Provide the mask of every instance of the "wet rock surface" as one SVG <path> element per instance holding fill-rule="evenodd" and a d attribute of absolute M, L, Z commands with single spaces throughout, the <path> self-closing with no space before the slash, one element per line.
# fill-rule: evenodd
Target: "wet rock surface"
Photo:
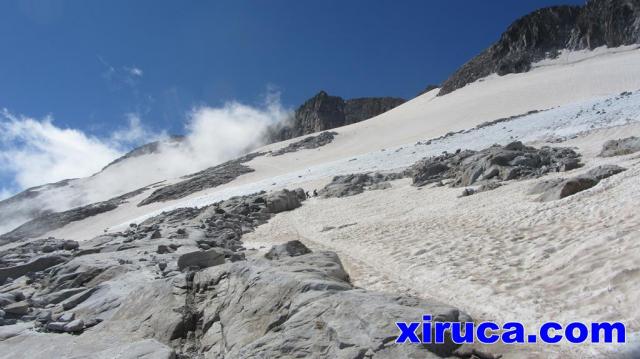
<path fill-rule="evenodd" d="M 243 174 L 249 173 L 255 171 L 242 163 L 251 161 L 253 158 L 264 155 L 261 153 L 252 153 L 241 157 L 184 177 L 183 181 L 160 188 L 151 193 L 148 197 L 139 203 L 138 206 L 143 206 L 152 203 L 178 199 L 202 190 L 215 187 L 232 181 Z"/>
<path fill-rule="evenodd" d="M 543 147 L 539 149 L 525 145 L 516 141 L 504 146 L 496 145 L 479 151 L 465 150 L 459 150 L 455 153 L 426 158 L 416 163 L 411 169 L 413 184 L 418 187 L 433 183 L 446 183 L 456 187 L 526 178 L 535 178 L 550 172 L 560 172 L 572 170 L 581 166 L 579 154 L 568 148 L 561 148 Z"/>
<path fill-rule="evenodd" d="M 270 152 L 272 156 L 277 156 L 282 155 L 286 153 L 296 152 L 303 149 L 313 149 L 324 146 L 332 142 L 337 134 L 336 132 L 331 131 L 327 131 L 315 136 L 310 136 L 303 139 L 299 141 L 292 143 L 285 147 L 275 151 Z"/>

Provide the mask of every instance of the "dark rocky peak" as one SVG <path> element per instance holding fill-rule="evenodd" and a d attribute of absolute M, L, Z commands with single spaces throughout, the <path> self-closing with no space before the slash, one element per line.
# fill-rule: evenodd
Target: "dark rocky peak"
<path fill-rule="evenodd" d="M 640 43 L 640 0 L 590 0 L 583 6 L 558 6 L 539 9 L 517 20 L 506 29 L 497 42 L 458 69 L 451 77 L 444 82 L 438 95 L 444 95 L 486 76 L 495 73 L 499 75 L 529 71 L 532 64 L 543 59 L 556 57 L 560 51 L 565 49 L 572 50 L 592 49 L 602 46 L 614 47 Z"/>
<path fill-rule="evenodd" d="M 568 48 L 575 49 L 596 48 L 602 46 L 615 47 L 633 44 L 640 42 L 640 0 L 589 0 L 582 9 L 578 17 L 570 39 L 568 43 Z"/>
<path fill-rule="evenodd" d="M 321 91 L 308 100 L 297 109 L 293 117 L 286 124 L 280 124 L 269 129 L 267 136 L 270 142 L 281 141 L 358 122 L 374 117 L 391 109 L 405 102 L 402 98 L 383 97 L 361 98 L 345 100 L 341 97 L 329 95 L 326 91 Z"/>

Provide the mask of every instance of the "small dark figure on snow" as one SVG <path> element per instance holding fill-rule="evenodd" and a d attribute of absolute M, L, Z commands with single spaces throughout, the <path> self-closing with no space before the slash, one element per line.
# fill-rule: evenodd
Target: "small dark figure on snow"
<path fill-rule="evenodd" d="M 305 194 L 307 199 L 310 198 L 310 195 L 308 191 L 306 191 Z"/>
<path fill-rule="evenodd" d="M 314 188 L 313 193 L 313 197 L 317 197 L 318 194 L 316 190 Z"/>

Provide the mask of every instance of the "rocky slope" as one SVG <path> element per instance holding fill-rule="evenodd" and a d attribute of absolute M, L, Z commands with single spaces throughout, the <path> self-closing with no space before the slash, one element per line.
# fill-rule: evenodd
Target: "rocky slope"
<path fill-rule="evenodd" d="M 341 97 L 328 95 L 324 90 L 320 92 L 300 106 L 288 123 L 277 126 L 271 129 L 268 135 L 270 142 L 281 141 L 312 133 L 331 129 L 362 121 L 376 116 L 402 104 L 406 100 L 399 98 L 386 97 L 374 98 L 361 98 L 345 100 Z"/>
<path fill-rule="evenodd" d="M 583 6 L 560 6 L 545 8 L 535 11 L 517 20 L 503 33 L 498 41 L 480 54 L 465 64 L 443 83 L 439 95 L 444 95 L 491 74 L 503 75 L 528 71 L 533 63 L 546 58 L 553 58 L 562 50 L 572 50 L 593 49 L 601 46 L 614 47 L 640 43 L 640 0 L 590 0 Z"/>
<path fill-rule="evenodd" d="M 435 358 L 453 356 L 458 346 L 447 339 L 445 343 L 431 346 L 393 345 L 396 334 L 395 321 L 418 317 L 431 312 L 438 321 L 472 321 L 471 317 L 451 306 L 414 297 L 383 294 L 354 288 L 337 255 L 332 252 L 313 252 L 297 241 L 273 247 L 267 254 L 244 249 L 240 238 L 278 213 L 296 209 L 305 197 L 301 190 L 283 191 L 234 198 L 203 208 L 187 208 L 164 213 L 122 232 L 103 235 L 82 243 L 52 239 L 35 241 L 0 252 L 0 335 L 4 355 L 34 358 L 54 357 L 155 358 L 221 358 L 330 357 L 367 358 L 408 357 Z"/>

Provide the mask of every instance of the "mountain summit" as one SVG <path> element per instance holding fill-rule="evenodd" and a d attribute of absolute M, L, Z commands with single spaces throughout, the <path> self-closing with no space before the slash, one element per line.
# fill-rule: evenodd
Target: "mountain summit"
<path fill-rule="evenodd" d="M 520 18 L 510 25 L 497 42 L 465 64 L 443 83 L 439 96 L 445 95 L 470 83 L 494 73 L 502 75 L 529 71 L 533 63 L 544 59 L 557 57 L 561 50 L 573 50 L 594 49 L 601 46 L 616 47 L 640 43 L 640 0 L 590 0 L 583 6 L 559 6 L 540 9 Z"/>

